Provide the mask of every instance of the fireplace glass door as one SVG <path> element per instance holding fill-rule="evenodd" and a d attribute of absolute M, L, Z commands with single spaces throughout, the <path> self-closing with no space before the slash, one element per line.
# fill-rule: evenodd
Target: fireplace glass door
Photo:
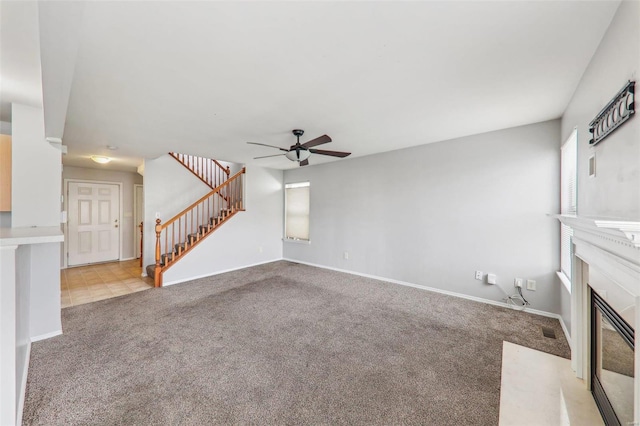
<path fill-rule="evenodd" d="M 632 424 L 633 420 L 634 370 L 634 330 L 596 293 L 592 290 L 592 392 L 599 408 L 607 425 L 623 425 Z"/>

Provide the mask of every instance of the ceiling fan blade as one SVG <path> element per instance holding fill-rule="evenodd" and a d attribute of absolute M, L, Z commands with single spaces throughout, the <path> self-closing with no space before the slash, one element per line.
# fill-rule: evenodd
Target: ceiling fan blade
<path fill-rule="evenodd" d="M 259 159 L 272 157 L 281 156 L 287 155 L 285 154 L 274 154 L 276 155 L 272 155 L 264 156 L 254 157 L 254 159 Z"/>
<path fill-rule="evenodd" d="M 309 163 L 308 159 L 306 159 L 304 160 L 299 163 L 301 167 L 302 166 L 307 166 Z"/>
<path fill-rule="evenodd" d="M 331 142 L 332 140 L 328 135 L 324 135 L 319 137 L 302 144 L 301 145 L 307 148 L 308 148 L 312 147 Z"/>
<path fill-rule="evenodd" d="M 352 153 L 345 152 L 333 151 L 310 149 L 309 151 L 314 154 L 326 155 L 331 156 L 343 158 L 348 156 Z"/>
<path fill-rule="evenodd" d="M 279 147 L 271 145 L 269 145 L 261 143 L 252 142 L 248 142 L 246 143 L 251 144 L 263 146 L 270 147 L 278 149 L 282 151 L 288 152 L 290 150 Z"/>

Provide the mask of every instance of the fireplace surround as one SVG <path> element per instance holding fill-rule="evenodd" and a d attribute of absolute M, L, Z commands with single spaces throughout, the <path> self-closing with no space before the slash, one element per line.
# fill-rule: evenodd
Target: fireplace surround
<path fill-rule="evenodd" d="M 571 288 L 571 329 L 572 367 L 577 377 L 583 379 L 587 387 L 593 392 L 606 392 L 601 383 L 593 383 L 591 372 L 597 366 L 592 364 L 592 352 L 596 343 L 592 334 L 592 323 L 599 321 L 608 331 L 611 327 L 608 319 L 592 318 L 600 313 L 592 307 L 592 295 L 594 294 L 620 316 L 634 330 L 640 329 L 640 222 L 610 220 L 558 214 L 557 218 L 564 224 L 572 228 L 573 262 Z M 629 387 L 634 391 L 630 397 L 633 411 L 632 424 L 640 425 L 640 356 L 639 345 L 637 339 L 632 342 L 635 350 L 632 355 L 635 374 Z M 629 413 L 623 416 L 624 423 L 629 423 Z"/>
<path fill-rule="evenodd" d="M 590 287 L 591 311 L 591 373 L 592 393 L 603 418 L 607 425 L 625 425 L 632 424 L 634 420 L 633 393 L 635 332 L 620 314 L 600 296 L 597 291 Z"/>

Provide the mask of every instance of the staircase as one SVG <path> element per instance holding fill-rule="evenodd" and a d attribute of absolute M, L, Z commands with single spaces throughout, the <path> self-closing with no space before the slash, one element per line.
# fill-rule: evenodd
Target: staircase
<path fill-rule="evenodd" d="M 206 158 L 174 153 L 168 153 L 212 189 L 211 191 L 169 220 L 162 224 L 161 219 L 156 219 L 155 231 L 156 235 L 155 254 L 155 264 L 146 266 L 147 275 L 154 278 L 155 287 L 162 286 L 163 274 L 202 241 L 237 213 L 244 210 L 243 198 L 244 194 L 244 177 L 246 169 L 244 168 L 229 178 L 230 168 L 224 167 L 215 160 Z"/>
<path fill-rule="evenodd" d="M 183 154 L 171 152 L 169 154 L 203 182 L 208 185 L 211 189 L 215 189 L 228 179 L 230 174 L 230 168 L 227 166 L 226 168 L 214 159 L 207 158 Z"/>

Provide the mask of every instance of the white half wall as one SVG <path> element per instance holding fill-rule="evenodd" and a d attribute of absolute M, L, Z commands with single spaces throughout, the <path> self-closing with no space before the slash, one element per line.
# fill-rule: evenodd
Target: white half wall
<path fill-rule="evenodd" d="M 589 145 L 591 135 L 588 130 L 588 124 L 629 80 L 636 80 L 636 112 L 640 107 L 638 96 L 640 87 L 640 1 L 622 1 L 610 25 L 586 70 L 562 118 L 562 140 L 567 139 L 575 126 L 578 130 L 578 161 L 577 168 L 578 192 L 577 207 L 579 216 L 607 218 L 636 221 L 640 220 L 640 117 L 633 117 L 605 139 L 594 146 Z M 588 162 L 591 155 L 596 155 L 596 176 L 591 178 L 588 174 Z"/>
<path fill-rule="evenodd" d="M 60 253 L 60 244 L 46 243 L 48 244 L 34 244 L 29 246 L 31 251 L 30 292 L 30 335 L 32 339 L 39 340 L 62 333 L 61 312 L 61 298 L 59 265 Z"/>
<path fill-rule="evenodd" d="M 282 259 L 283 209 L 282 171 L 252 166 L 246 168 L 245 185 L 245 211 L 238 213 L 203 241 L 181 260 L 164 273 L 163 281 L 164 285 L 185 281 L 194 278 L 212 275 L 221 272 L 276 260 Z"/>
<path fill-rule="evenodd" d="M 496 301 L 514 292 L 513 282 L 515 277 L 537 280 L 537 291 L 523 290 L 533 309 L 559 314 L 561 285 L 555 274 L 559 267 L 559 223 L 548 215 L 559 211 L 559 154 L 560 122 L 555 120 L 370 156 L 284 171 L 284 183 L 310 181 L 310 244 L 284 242 L 283 258 L 393 279 Z M 497 274 L 498 286 L 486 284 L 486 273 Z M 485 281 L 474 280 L 475 270 L 484 271 Z"/>
<path fill-rule="evenodd" d="M 53 147 L 45 139 L 43 109 L 16 104 L 12 104 L 12 201 L 11 224 L 13 228 L 37 226 L 42 227 L 60 225 L 61 198 L 60 182 L 61 174 L 61 151 Z"/>
<path fill-rule="evenodd" d="M 0 288 L 0 425 L 10 425 L 16 422 L 16 418 L 18 394 L 16 390 L 18 381 L 17 376 L 21 370 L 20 369 L 28 360 L 22 355 L 22 351 L 18 344 L 24 337 L 25 327 L 28 333 L 28 315 L 24 319 L 22 313 L 18 311 L 16 300 L 17 293 L 15 284 L 16 276 L 16 254 L 17 246 L 0 246 L 0 280 L 2 284 Z M 24 325 L 18 324 L 19 321 L 26 321 Z"/>

